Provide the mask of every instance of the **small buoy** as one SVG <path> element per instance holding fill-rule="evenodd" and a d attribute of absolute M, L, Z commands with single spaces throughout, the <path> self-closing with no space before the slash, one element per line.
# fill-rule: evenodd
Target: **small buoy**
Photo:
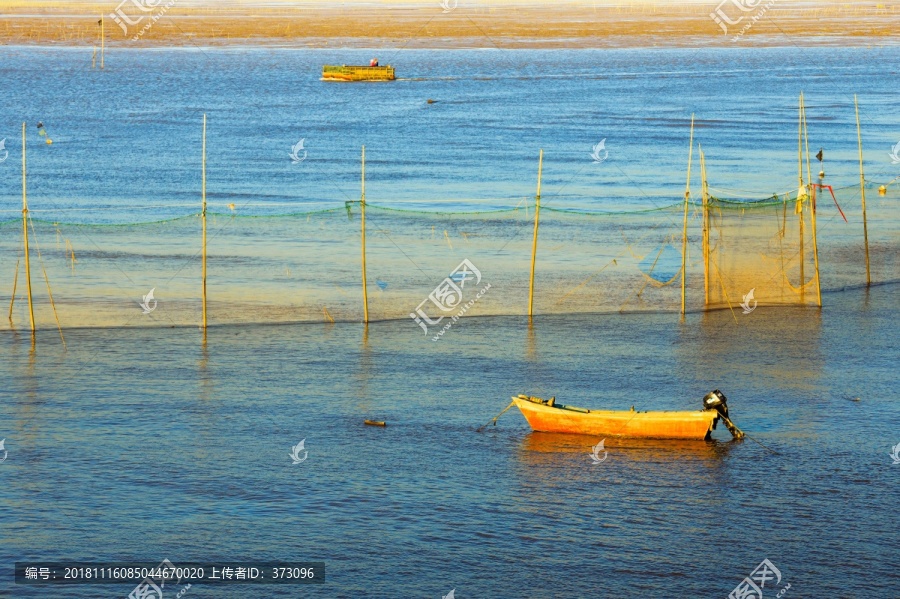
<path fill-rule="evenodd" d="M 52 140 L 51 139 L 47 139 L 46 142 L 47 145 L 51 145 L 52 144 Z"/>
<path fill-rule="evenodd" d="M 886 194 L 886 187 L 883 185 L 878 188 L 879 195 L 883 195 L 882 196 Z"/>
<path fill-rule="evenodd" d="M 825 173 L 824 170 L 821 170 L 818 175 L 820 179 L 823 179 L 825 177 Z"/>
<path fill-rule="evenodd" d="M 382 421 L 378 421 L 366 420 L 365 419 L 364 424 L 374 426 L 386 427 L 386 422 Z"/>
<path fill-rule="evenodd" d="M 228 208 L 233 211 L 235 210 L 235 204 L 233 203 L 231 203 L 227 205 Z"/>
<path fill-rule="evenodd" d="M 436 100 L 430 99 L 429 100 L 428 98 L 427 103 L 430 104 L 436 103 Z"/>

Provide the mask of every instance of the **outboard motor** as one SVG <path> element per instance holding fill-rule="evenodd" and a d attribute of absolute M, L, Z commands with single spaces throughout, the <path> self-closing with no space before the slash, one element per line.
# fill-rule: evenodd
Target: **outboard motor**
<path fill-rule="evenodd" d="M 728 416 L 727 399 L 720 390 L 716 389 L 706 395 L 703 399 L 703 405 L 705 410 L 716 410 L 722 415 L 726 417 Z"/>
<path fill-rule="evenodd" d="M 703 401 L 704 410 L 713 410 L 717 412 L 734 438 L 739 439 L 744 437 L 744 433 L 733 424 L 729 418 L 726 396 L 719 390 L 717 389 L 704 396 Z"/>

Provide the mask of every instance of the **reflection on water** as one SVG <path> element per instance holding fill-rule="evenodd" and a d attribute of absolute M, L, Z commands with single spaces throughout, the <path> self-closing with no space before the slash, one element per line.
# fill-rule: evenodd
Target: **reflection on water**
<path fill-rule="evenodd" d="M 65 353 L 54 330 L 39 331 L 34 352 L 27 334 L 0 332 L 0 432 L 10 456 L 0 467 L 4 507 L 0 570 L 22 557 L 188 561 L 213 557 L 324 560 L 329 573 L 326 587 L 303 589 L 309 597 L 439 596 L 456 587 L 458 596 L 725 596 L 764 558 L 769 558 L 803 597 L 843 596 L 848 588 L 866 588 L 867 596 L 891 598 L 895 532 L 890 527 L 895 474 L 888 453 L 897 440 L 896 346 L 892 333 L 900 285 L 831 294 L 824 310 L 760 308 L 735 320 L 728 311 L 688 315 L 683 324 L 677 314 L 536 316 L 530 329 L 524 317 L 464 318 L 436 343 L 409 321 L 351 324 L 210 327 L 205 341 L 197 328 L 72 330 Z M 474 432 L 522 391 L 593 409 L 698 409 L 705 392 L 722 388 L 736 424 L 779 454 L 748 441 L 732 442 L 721 426 L 710 442 L 642 440 L 533 433 L 515 408 L 481 433 Z M 95 597 L 97 589 L 60 586 L 53 597 Z M 303 438 L 310 458 L 294 465 L 288 453 Z M 216 587 L 215 597 L 245 598 L 245 587 Z M 0 593 L 18 597 L 46 597 L 43 590 L 24 587 Z M 595 464 L 590 449 L 603 439 L 605 460 Z M 365 426 L 364 419 L 387 420 L 386 428 Z"/>
<path fill-rule="evenodd" d="M 736 441 L 721 441 L 714 439 L 708 441 L 643 439 L 615 437 L 603 437 L 605 451 L 612 455 L 618 455 L 628 462 L 680 462 L 692 460 L 715 459 L 724 456 Z M 600 436 L 595 437 L 591 436 L 536 432 L 532 432 L 523 438 L 521 445 L 523 461 L 533 465 L 544 460 L 539 454 L 574 453 L 590 457 L 592 446 L 601 440 Z"/>
<path fill-rule="evenodd" d="M 362 413 L 368 413 L 371 406 L 370 384 L 374 371 L 374 361 L 371 348 L 369 342 L 369 326 L 367 323 L 362 325 L 362 334 L 360 348 L 360 354 L 358 362 L 354 372 L 354 375 L 357 380 L 355 387 L 357 391 L 356 395 L 358 399 L 358 410 Z"/>
<path fill-rule="evenodd" d="M 802 387 L 817 379 L 824 363 L 821 339 L 822 323 L 822 310 L 815 308 L 769 308 L 761 307 L 746 315 L 739 309 L 732 313 L 729 309 L 702 313 L 697 327 L 684 327 L 684 334 L 692 340 L 693 344 L 679 343 L 674 348 L 686 368 L 693 368 L 699 372 L 716 373 L 726 380 L 734 369 L 744 371 L 756 364 L 764 364 L 773 378 L 772 384 L 781 388 Z"/>
<path fill-rule="evenodd" d="M 533 320 L 530 318 L 527 327 L 526 352 L 526 359 L 532 362 L 537 362 L 538 358 L 536 351 L 536 344 Z"/>

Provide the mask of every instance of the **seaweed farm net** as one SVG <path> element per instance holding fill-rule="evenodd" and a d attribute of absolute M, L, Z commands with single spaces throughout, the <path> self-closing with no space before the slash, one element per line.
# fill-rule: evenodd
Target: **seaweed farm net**
<path fill-rule="evenodd" d="M 549 202 L 540 208 L 533 302 L 534 315 L 646 311 L 679 313 L 682 300 L 683 256 L 685 311 L 725 308 L 737 309 L 751 290 L 754 305 L 816 305 L 821 292 L 867 284 L 860 188 L 835 189 L 835 202 L 827 189 L 817 189 L 815 233 L 809 196 L 799 203 L 795 192 L 759 201 L 730 200 L 713 188 L 706 204 L 701 197 L 657 209 L 620 213 L 594 213 L 562 209 Z M 369 321 L 414 318 L 429 334 L 464 307 L 466 315 L 527 315 L 535 209 L 534 203 L 514 209 L 459 213 L 413 211 L 366 204 L 366 281 Z M 62 327 L 199 325 L 202 317 L 201 216 L 197 214 L 160 222 L 120 225 L 75 224 L 42 220 L 33 215 L 29 227 L 31 278 L 36 323 L 39 328 L 56 327 L 44 274 L 49 280 L 53 301 Z M 347 202 L 329 210 L 269 217 L 214 213 L 207 214 L 207 283 L 209 324 L 359 321 L 364 320 L 360 202 Z M 871 283 L 900 281 L 900 224 L 895 183 L 881 196 L 877 184 L 867 183 L 867 221 Z M 0 296 L 8 309 L 15 284 L 15 304 L 0 326 L 26 330 L 29 325 L 21 218 L 0 222 Z"/>

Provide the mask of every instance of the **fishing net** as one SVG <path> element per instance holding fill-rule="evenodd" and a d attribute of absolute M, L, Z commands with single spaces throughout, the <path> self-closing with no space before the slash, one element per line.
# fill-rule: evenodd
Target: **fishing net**
<path fill-rule="evenodd" d="M 819 249 L 819 264 L 823 291 L 858 287 L 866 284 L 866 238 L 868 242 L 870 281 L 875 284 L 900 280 L 900 218 L 898 186 L 896 180 L 886 186 L 883 193 L 879 191 L 883 184 L 865 182 L 865 203 L 866 223 L 863 222 L 863 196 L 859 186 L 833 189 L 834 199 L 828 190 L 816 190 Z"/>
<path fill-rule="evenodd" d="M 816 305 L 822 292 L 867 284 L 860 190 L 858 186 L 833 190 L 814 188 L 817 216 L 813 232 L 812 195 L 798 199 L 796 191 L 760 200 L 733 199 L 715 188 L 707 195 L 649 210 L 612 213 L 568 209 L 547 201 L 540 209 L 533 295 L 533 314 L 652 311 L 669 312 L 691 311 L 759 305 Z M 366 290 L 369 320 L 406 319 L 429 335 L 437 335 L 458 316 L 528 314 L 535 207 L 533 201 L 514 208 L 455 213 L 366 205 Z M 87 225 L 32 219 L 29 231 L 32 294 L 38 327 L 56 327 L 44 275 L 49 279 L 56 311 L 63 327 L 132 326 L 198 326 L 202 321 L 202 240 L 199 214 L 162 221 L 123 225 Z M 363 321 L 365 310 L 362 276 L 361 203 L 339 202 L 331 209 L 268 217 L 209 212 L 207 226 L 208 324 Z M 878 185 L 866 184 L 871 282 L 900 281 L 900 237 L 896 185 L 879 195 Z M 26 329 L 29 321 L 21 218 L 0 223 L 0 298 L 8 307 L 15 284 L 12 318 L 0 326 Z"/>
<path fill-rule="evenodd" d="M 819 304 L 819 282 L 816 267 L 816 255 L 814 230 L 810 197 L 806 194 L 793 193 L 783 197 L 751 203 L 731 202 L 717 198 L 710 198 L 708 205 L 708 259 L 704 265 L 706 281 L 704 292 L 710 307 L 728 307 L 743 303 L 746 311 L 757 305 L 778 305 Z"/>

